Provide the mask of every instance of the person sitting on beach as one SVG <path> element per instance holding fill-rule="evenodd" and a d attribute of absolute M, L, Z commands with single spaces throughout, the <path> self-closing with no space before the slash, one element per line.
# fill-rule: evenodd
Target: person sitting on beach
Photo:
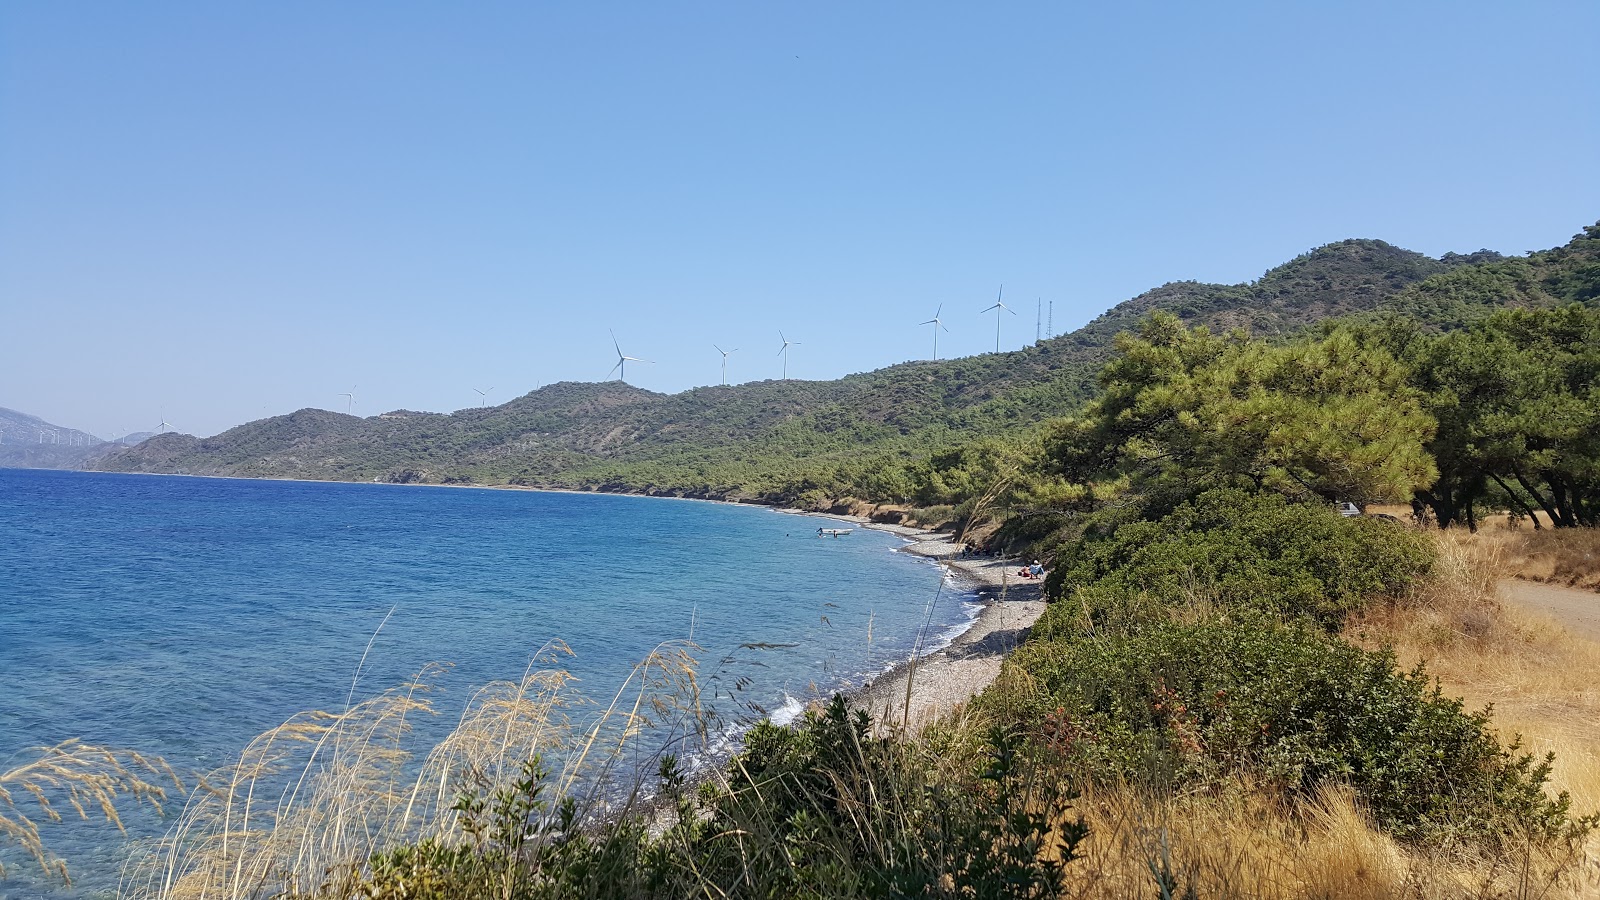
<path fill-rule="evenodd" d="M 1031 577 L 1042 577 L 1044 572 L 1043 567 L 1039 561 L 1035 559 L 1030 567 L 1030 571 Z"/>

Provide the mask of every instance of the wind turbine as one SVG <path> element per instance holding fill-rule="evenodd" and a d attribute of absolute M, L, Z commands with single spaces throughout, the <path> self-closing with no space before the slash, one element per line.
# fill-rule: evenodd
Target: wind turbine
<path fill-rule="evenodd" d="M 157 427 L 157 434 L 164 433 L 164 429 L 173 428 L 172 424 L 165 420 L 163 413 L 160 422 Z"/>
<path fill-rule="evenodd" d="M 943 323 L 940 317 L 942 310 L 942 304 L 940 304 L 936 310 L 935 317 L 918 325 L 933 325 L 933 360 L 937 361 L 937 351 L 938 333 L 941 328 L 948 332 L 948 328 Z"/>
<path fill-rule="evenodd" d="M 714 348 L 722 355 L 722 386 L 727 386 L 726 373 L 726 369 L 728 357 L 734 352 L 738 352 L 738 347 L 731 350 L 724 351 L 718 346 L 714 344 Z"/>
<path fill-rule="evenodd" d="M 484 390 L 479 390 L 475 388 L 473 390 L 480 395 L 480 401 L 479 408 L 482 408 L 485 404 L 486 397 L 488 393 L 493 391 L 495 389 L 492 385 L 490 389 Z"/>
<path fill-rule="evenodd" d="M 625 381 L 625 365 L 626 361 L 644 362 L 648 363 L 652 361 L 624 355 L 620 349 L 620 345 L 617 340 L 614 331 L 609 330 L 613 338 L 614 348 L 616 349 L 618 360 L 611 371 L 618 373 L 618 381 Z"/>
<path fill-rule="evenodd" d="M 780 338 L 784 341 L 778 355 L 783 359 L 783 379 L 787 381 L 787 357 L 786 353 L 789 347 L 793 345 L 798 345 L 802 342 L 792 342 L 787 340 L 780 329 Z"/>
<path fill-rule="evenodd" d="M 1000 352 L 1000 327 L 1001 319 L 999 311 L 1003 310 L 1015 316 L 1015 312 L 1001 302 L 1001 296 L 1003 296 L 1003 285 L 1001 285 L 999 294 L 997 294 L 997 302 L 993 305 L 981 311 L 980 314 L 992 311 L 996 311 L 996 352 Z"/>
<path fill-rule="evenodd" d="M 353 385 L 351 392 L 341 392 L 336 395 L 339 396 L 343 396 L 347 398 L 347 414 L 351 414 L 353 409 L 353 404 L 357 385 Z"/>

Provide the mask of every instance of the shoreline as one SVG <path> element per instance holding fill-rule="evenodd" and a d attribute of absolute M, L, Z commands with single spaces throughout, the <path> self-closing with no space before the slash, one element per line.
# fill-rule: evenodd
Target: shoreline
<path fill-rule="evenodd" d="M 795 509 L 758 501 L 676 496 L 630 491 L 614 491 L 506 484 L 395 483 L 333 479 L 136 472 L 105 472 L 81 469 L 64 471 L 105 474 L 228 480 L 521 491 L 619 496 L 714 503 L 764 508 L 780 514 L 835 520 L 896 535 L 908 543 L 899 550 L 935 561 L 956 589 L 975 593 L 982 607 L 967 626 L 941 648 L 900 661 L 859 686 L 841 692 L 855 707 L 868 710 L 881 727 L 904 726 L 914 731 L 957 709 L 998 677 L 1001 659 L 1022 642 L 1044 609 L 1041 581 L 1017 579 L 1013 573 L 1023 560 L 992 557 L 964 557 L 950 534 L 908 526 L 873 522 L 863 516 Z M 802 703 L 806 708 L 822 700 L 812 697 Z"/>
<path fill-rule="evenodd" d="M 902 727 L 913 733 L 961 707 L 998 677 L 1002 659 L 1023 641 L 1045 608 L 1041 579 L 1018 579 L 1014 572 L 1023 563 L 1020 558 L 964 557 L 950 534 L 905 526 L 875 523 L 860 516 L 781 510 L 785 513 L 850 522 L 864 528 L 892 533 L 909 542 L 900 550 L 933 560 L 957 589 L 975 592 L 982 607 L 969 625 L 942 648 L 902 661 L 853 690 L 843 692 L 853 707 L 868 711 L 880 729 Z"/>

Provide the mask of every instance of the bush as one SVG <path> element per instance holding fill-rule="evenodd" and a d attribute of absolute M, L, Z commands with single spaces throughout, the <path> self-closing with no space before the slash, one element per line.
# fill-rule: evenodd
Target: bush
<path fill-rule="evenodd" d="M 1291 503 L 1278 495 L 1254 495 L 1234 490 L 1213 490 L 1182 504 L 1160 520 L 1123 524 L 1108 535 L 1093 532 L 1056 554 L 1059 563 L 1046 585 L 1052 599 L 1074 601 L 1046 614 L 1037 633 L 1060 636 L 1074 632 L 1073 617 L 1087 609 L 1091 624 L 1104 626 L 1130 616 L 1135 623 L 1163 617 L 1161 608 L 1183 604 L 1197 596 L 1230 609 L 1256 609 L 1288 617 L 1307 616 L 1331 631 L 1372 597 L 1399 592 L 1429 570 L 1433 550 L 1426 537 L 1374 519 L 1346 519 L 1321 506 Z"/>
<path fill-rule="evenodd" d="M 521 782 L 488 798 L 466 795 L 458 803 L 463 835 L 454 842 L 433 840 L 383 853 L 371 861 L 369 873 L 331 884 L 323 896 L 452 900 L 599 897 L 1050 897 L 1058 895 L 1064 870 L 1086 832 L 1067 812 L 1075 795 L 1061 778 L 1030 766 L 1004 733 L 993 734 L 978 771 L 950 774 L 927 747 L 896 737 L 873 737 L 870 718 L 836 698 L 823 712 L 810 712 L 795 730 L 761 723 L 747 735 L 745 751 L 727 766 L 728 781 L 707 783 L 693 798 L 670 757 L 661 767 L 665 797 L 675 805 L 675 823 L 654 837 L 637 811 L 589 828 L 577 821 L 571 801 L 553 806 L 542 797 L 543 770 L 530 763 Z"/>
<path fill-rule="evenodd" d="M 1404 839 L 1488 838 L 1526 832 L 1542 837 L 1569 835 L 1587 826 L 1570 820 L 1566 795 L 1551 801 L 1542 791 L 1550 766 L 1502 745 L 1487 731 L 1488 713 L 1469 713 L 1430 684 L 1420 668 L 1407 674 L 1396 670 L 1392 655 L 1359 649 L 1305 624 L 1287 624 L 1261 616 L 1187 624 L 1170 622 L 1093 640 L 1029 642 L 1011 660 L 1030 676 L 1036 690 L 1009 711 L 1034 725 L 1034 744 L 1098 779 L 1143 781 L 1162 788 L 1208 782 L 1248 770 L 1297 796 L 1329 781 L 1349 782 L 1381 826 Z M 1004 707 L 1004 698 L 989 696 L 986 702 Z"/>
<path fill-rule="evenodd" d="M 1058 891 L 1063 871 L 1085 833 L 1066 813 L 1075 794 L 1057 774 L 1025 766 L 1006 734 L 994 733 L 978 772 L 941 772 L 940 761 L 923 746 L 895 737 L 874 737 L 869 717 L 836 697 L 824 711 L 808 713 L 799 729 L 760 724 L 747 735 L 745 752 L 729 767 L 730 784 L 706 791 L 701 801 L 711 815 L 684 833 L 699 872 L 724 890 L 736 885 L 740 896 L 855 896 L 1050 897 Z"/>

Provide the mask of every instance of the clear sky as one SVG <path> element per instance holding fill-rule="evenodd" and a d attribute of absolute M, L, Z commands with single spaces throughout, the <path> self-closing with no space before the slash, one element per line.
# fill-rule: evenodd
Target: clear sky
<path fill-rule="evenodd" d="M 342 410 L 354 385 L 357 413 L 473 406 L 477 387 L 498 403 L 554 380 L 603 380 L 614 361 L 613 327 L 640 386 L 669 393 L 719 380 L 717 344 L 732 349 L 730 381 L 778 378 L 780 329 L 793 341 L 790 377 L 832 378 L 930 354 L 928 319 L 943 304 L 942 357 L 993 350 L 994 315 L 980 316 L 1001 283 L 1020 315 L 1003 323 L 1006 349 L 1033 341 L 1036 298 L 1054 302 L 1055 331 L 1071 330 L 1121 300 L 1169 280 L 1244 281 L 1314 246 L 1349 237 L 1374 237 L 1434 255 L 1486 247 L 1514 254 L 1558 244 L 1600 217 L 1600 82 L 1594 74 L 1600 3 L 750 3 L 0 3 L 0 404 L 102 435 L 153 428 L 162 417 L 196 435 L 309 405 Z"/>

